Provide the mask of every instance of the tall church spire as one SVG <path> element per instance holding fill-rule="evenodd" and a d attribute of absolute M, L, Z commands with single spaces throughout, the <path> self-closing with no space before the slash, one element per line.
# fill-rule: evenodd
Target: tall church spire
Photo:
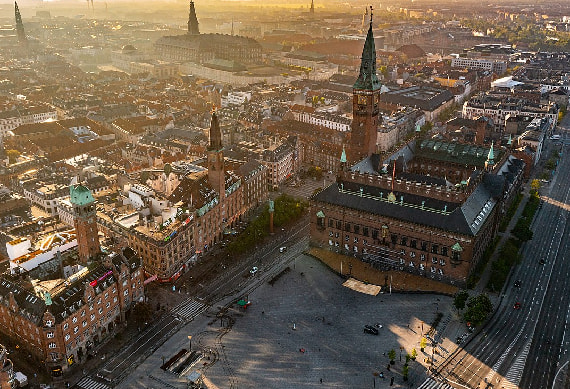
<path fill-rule="evenodd" d="M 310 13 L 313 14 L 314 14 L 314 0 L 311 0 Z"/>
<path fill-rule="evenodd" d="M 363 50 L 361 60 L 360 73 L 353 87 L 355 89 L 374 91 L 381 88 L 381 84 L 376 74 L 377 67 L 376 66 L 376 54 L 375 43 L 372 28 L 372 6 L 370 6 L 370 23 Z"/>
<path fill-rule="evenodd" d="M 195 35 L 196 35 L 200 34 L 199 29 L 198 22 L 196 14 L 193 0 L 191 0 L 190 3 L 190 7 L 188 23 L 188 34 Z"/>
<path fill-rule="evenodd" d="M 16 30 L 19 44 L 23 44 L 27 43 L 27 39 L 25 33 L 23 24 L 21 16 L 17 2 L 15 2 L 15 12 Z"/>
<path fill-rule="evenodd" d="M 208 151 L 216 151 L 222 149 L 222 140 L 221 131 L 219 126 L 219 122 L 217 116 L 215 112 L 213 112 L 212 115 L 210 128 L 209 133 L 209 140 Z"/>
<path fill-rule="evenodd" d="M 207 148 L 208 170 L 208 180 L 211 186 L 219 195 L 220 202 L 225 196 L 225 173 L 223 151 L 221 132 L 217 115 L 213 111 L 210 128 L 210 142 Z"/>

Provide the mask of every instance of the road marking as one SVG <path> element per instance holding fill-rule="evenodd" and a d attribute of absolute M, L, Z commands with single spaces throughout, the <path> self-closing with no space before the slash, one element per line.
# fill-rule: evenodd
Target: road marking
<path fill-rule="evenodd" d="M 86 376 L 81 379 L 77 384 L 78 387 L 84 389 L 111 389 L 111 387 L 105 384 L 98 382 L 94 380 L 88 376 Z"/>
<path fill-rule="evenodd" d="M 196 315 L 200 313 L 205 306 L 205 304 L 199 302 L 192 299 L 189 299 L 184 301 L 172 310 L 172 314 L 182 319 L 187 320 L 193 319 Z"/>

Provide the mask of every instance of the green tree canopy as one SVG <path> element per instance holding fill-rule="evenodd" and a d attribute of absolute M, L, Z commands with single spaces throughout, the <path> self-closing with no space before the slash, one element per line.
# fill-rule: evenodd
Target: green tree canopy
<path fill-rule="evenodd" d="M 477 296 L 469 298 L 467 302 L 467 309 L 464 315 L 465 321 L 469 322 L 473 325 L 477 326 L 484 322 L 493 309 L 493 306 L 491 301 L 487 294 L 481 294 Z"/>
<path fill-rule="evenodd" d="M 469 293 L 465 290 L 460 290 L 455 296 L 454 301 L 454 305 L 456 309 L 461 310 L 465 308 L 465 306 L 466 302 L 469 297 Z"/>

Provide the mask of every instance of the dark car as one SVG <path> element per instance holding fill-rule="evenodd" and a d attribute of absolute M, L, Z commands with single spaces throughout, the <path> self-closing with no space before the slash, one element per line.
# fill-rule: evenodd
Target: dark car
<path fill-rule="evenodd" d="M 365 325 L 364 328 L 364 333 L 372 334 L 374 335 L 378 335 L 379 332 L 378 329 L 374 328 L 374 327 L 369 325 Z"/>
<path fill-rule="evenodd" d="M 545 264 L 545 260 L 544 259 L 540 259 L 539 263 L 542 265 Z"/>
<path fill-rule="evenodd" d="M 513 307 L 515 309 L 520 309 L 521 305 L 521 304 L 520 302 L 516 302 Z"/>
<path fill-rule="evenodd" d="M 522 281 L 521 280 L 517 280 L 514 282 L 514 286 L 518 288 L 520 288 L 522 284 Z"/>

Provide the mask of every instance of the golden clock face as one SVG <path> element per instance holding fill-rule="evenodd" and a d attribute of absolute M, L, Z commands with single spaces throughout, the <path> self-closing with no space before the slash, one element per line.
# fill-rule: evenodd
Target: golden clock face
<path fill-rule="evenodd" d="M 358 97 L 358 104 L 366 104 L 366 96 L 360 95 Z"/>

